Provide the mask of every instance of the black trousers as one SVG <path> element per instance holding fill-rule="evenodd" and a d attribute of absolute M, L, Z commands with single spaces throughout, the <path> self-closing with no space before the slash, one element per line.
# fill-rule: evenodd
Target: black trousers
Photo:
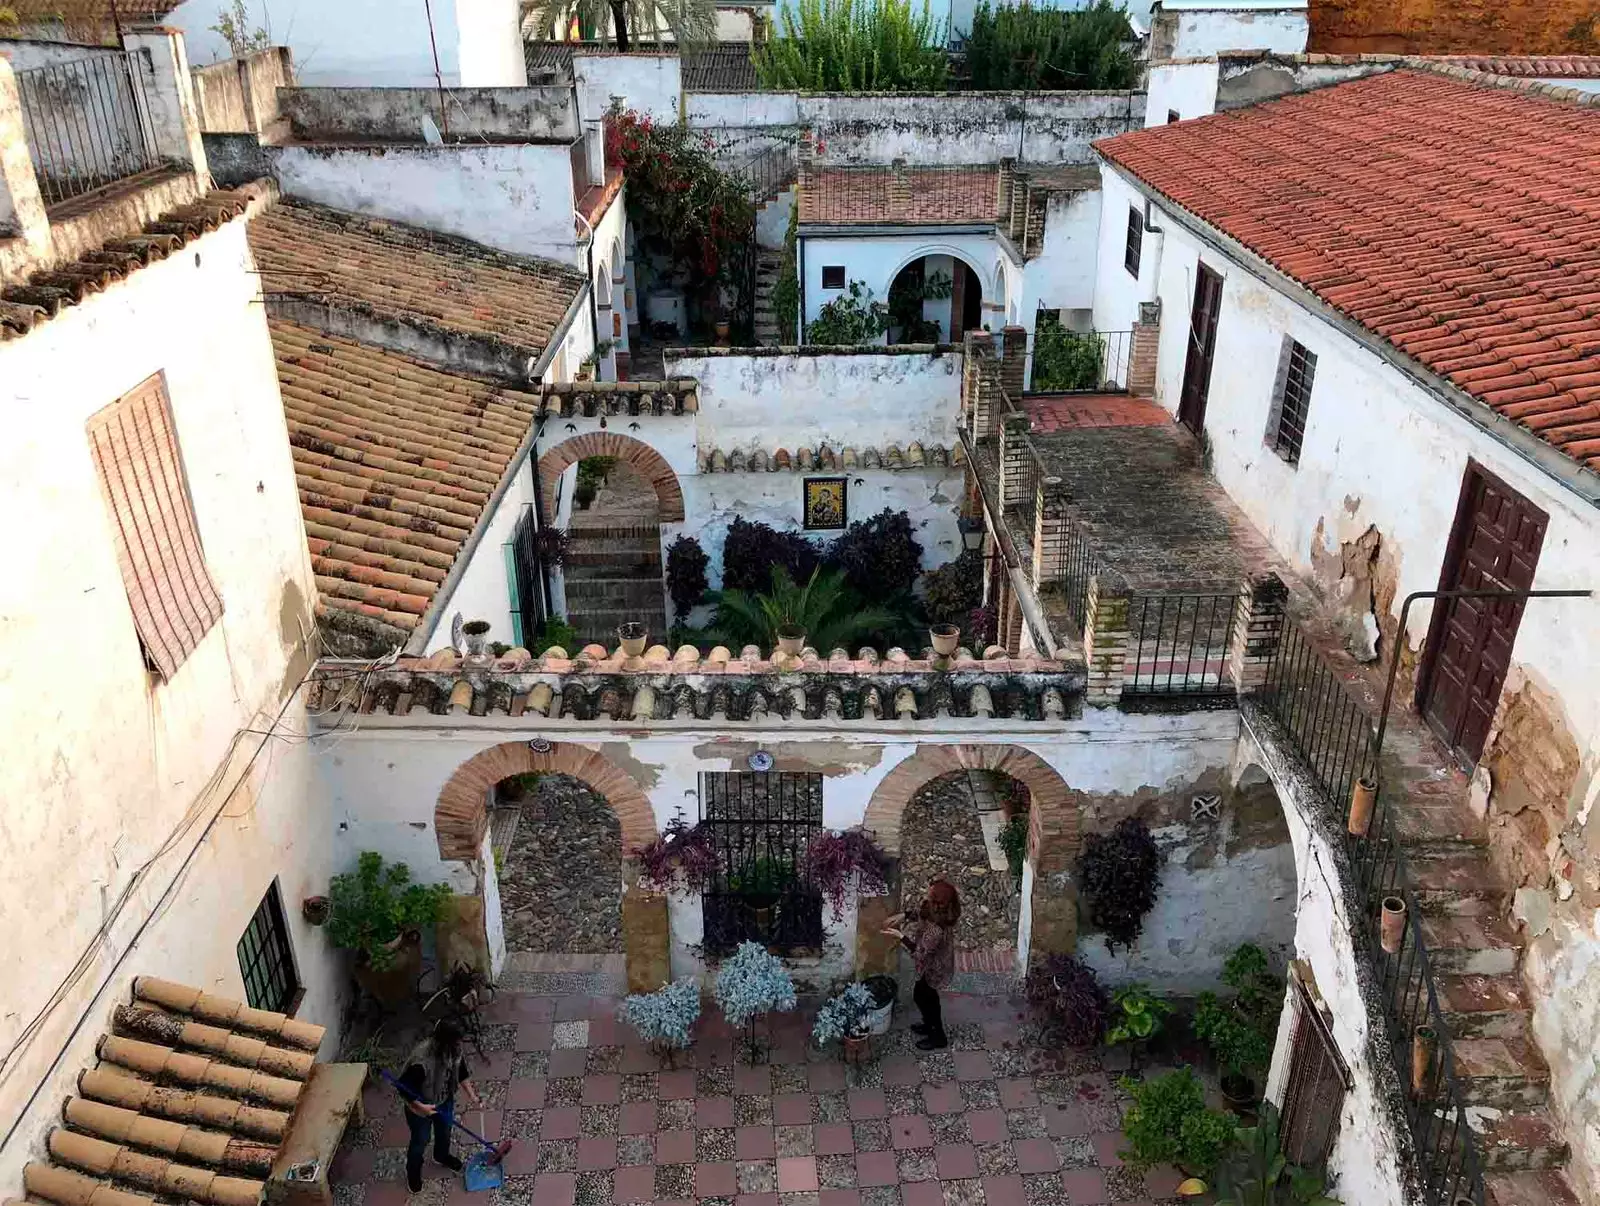
<path fill-rule="evenodd" d="M 927 1037 L 943 1042 L 946 1038 L 942 1020 L 942 1009 L 938 991 L 920 977 L 914 984 L 913 993 L 913 1000 L 921 1013 L 923 1021 L 929 1031 Z"/>
<path fill-rule="evenodd" d="M 454 1101 L 447 1101 L 440 1106 L 432 1116 L 422 1116 L 408 1109 L 403 1110 L 410 1134 L 406 1164 L 408 1179 L 413 1183 L 420 1179 L 422 1165 L 431 1134 L 435 1159 L 442 1161 L 450 1156 L 451 1127 L 449 1119 L 453 1114 Z"/>

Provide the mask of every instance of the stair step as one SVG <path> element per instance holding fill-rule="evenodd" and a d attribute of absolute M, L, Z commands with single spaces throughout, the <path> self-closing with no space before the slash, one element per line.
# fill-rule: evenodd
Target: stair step
<path fill-rule="evenodd" d="M 1563 1168 L 1571 1150 L 1545 1111 L 1497 1111 L 1468 1109 L 1469 1124 L 1476 1134 L 1485 1169 L 1512 1172 Z"/>
<path fill-rule="evenodd" d="M 1515 974 L 1493 976 L 1479 975 L 1436 975 L 1435 986 L 1441 1011 L 1452 1035 L 1460 1037 L 1505 1038 L 1526 1036 L 1530 1011 L 1522 995 L 1520 980 Z"/>
<path fill-rule="evenodd" d="M 1493 1173 L 1485 1176 L 1486 1206 L 1580 1206 L 1579 1200 L 1566 1178 L 1560 1171 Z"/>
<path fill-rule="evenodd" d="M 566 582 L 566 596 L 569 607 L 580 609 L 595 606 L 664 609 L 664 592 L 659 579 L 631 578 L 580 578 Z"/>
<path fill-rule="evenodd" d="M 1394 812 L 1396 829 L 1404 845 L 1452 844 L 1486 848 L 1488 840 L 1484 822 L 1474 814 L 1469 804 L 1456 793 L 1430 790 L 1433 784 L 1418 784 L 1407 792 L 1403 805 Z"/>
<path fill-rule="evenodd" d="M 1434 973 L 1494 975 L 1513 973 L 1517 967 L 1521 944 L 1516 934 L 1505 920 L 1498 917 L 1425 913 L 1418 919 Z"/>
<path fill-rule="evenodd" d="M 1504 892 L 1484 852 L 1469 846 L 1415 852 L 1407 859 L 1411 886 L 1425 913 L 1493 915 L 1503 906 Z"/>
<path fill-rule="evenodd" d="M 1467 1103 L 1506 1109 L 1541 1106 L 1548 1099 L 1549 1069 L 1532 1043 L 1524 1038 L 1454 1038 L 1451 1045 L 1457 1079 Z"/>

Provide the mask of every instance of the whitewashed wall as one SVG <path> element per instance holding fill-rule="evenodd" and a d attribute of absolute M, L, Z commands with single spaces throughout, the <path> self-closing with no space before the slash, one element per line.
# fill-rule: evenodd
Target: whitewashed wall
<path fill-rule="evenodd" d="M 517 470 L 505 495 L 493 512 L 453 591 L 443 602 L 424 650 L 431 653 L 452 644 L 453 617 L 459 612 L 465 621 L 484 620 L 491 624 L 487 640 L 517 644 L 511 614 L 511 582 L 508 545 L 525 508 L 534 505 L 535 476 L 531 463 L 525 461 Z"/>
<path fill-rule="evenodd" d="M 593 231 L 593 284 L 597 302 L 609 298 L 609 307 L 598 307 L 598 341 L 611 341 L 613 350 L 601 361 L 600 380 L 616 380 L 616 353 L 628 351 L 630 346 L 627 301 L 631 290 L 627 236 L 626 187 L 624 186 L 610 204 Z"/>
<path fill-rule="evenodd" d="M 1100 232 L 1101 193 L 1098 189 L 1051 196 L 1047 207 L 1042 253 L 1022 265 L 1020 297 L 1011 299 L 1014 308 L 1010 320 L 1032 331 L 1037 309 L 1088 310 L 1094 305 Z"/>
<path fill-rule="evenodd" d="M 1167 124 L 1170 112 L 1177 111 L 1180 120 L 1189 120 L 1215 112 L 1219 69 L 1215 57 L 1204 60 L 1153 64 L 1149 70 L 1145 124 L 1147 128 Z"/>
<path fill-rule="evenodd" d="M 1264 4 L 1196 3 L 1192 0 L 1172 4 L 1156 4 L 1152 20 L 1158 31 L 1167 22 L 1173 22 L 1170 44 L 1158 34 L 1154 42 L 1172 58 L 1199 58 L 1230 50 L 1265 50 L 1287 54 L 1299 54 L 1306 50 L 1309 33 L 1309 15 L 1304 0 L 1273 7 Z"/>
<path fill-rule="evenodd" d="M 156 975 L 243 997 L 235 944 L 274 876 L 280 883 L 300 978 L 308 989 L 300 1017 L 337 1026 L 342 975 L 319 934 L 300 921 L 298 901 L 325 888 L 331 865 L 328 826 L 307 780 L 306 713 L 292 692 L 307 665 L 314 588 L 270 342 L 241 219 L 65 311 L 28 335 L 0 344 L 0 411 L 11 434 L 0 450 L 0 502 L 18 522 L 7 535 L 8 572 L 0 582 L 0 723 L 8 737 L 0 784 L 6 810 L 0 849 L 7 871 L 0 889 L 0 970 L 7 986 L 0 1016 L 0 1046 L 9 1049 L 106 924 L 105 940 L 34 1038 L 9 1058 L 0 1091 L 0 1119 L 24 1121 L 0 1150 L 0 1184 L 14 1185 L 92 1054 L 113 1005 L 126 1000 L 133 975 Z M 85 429 L 86 419 L 158 371 L 164 373 L 207 566 L 221 594 L 225 614 L 168 682 L 154 683 L 143 662 Z M 207 820 L 163 856 L 158 849 L 192 807 Z M 267 729 L 282 708 L 286 737 L 267 741 L 243 729 Z M 113 917 L 111 907 L 131 887 L 132 896 Z M 219 771 L 220 790 L 205 787 Z"/>
<path fill-rule="evenodd" d="M 925 232 L 903 235 L 884 233 L 858 237 L 843 237 L 807 233 L 803 227 L 797 240 L 804 270 L 803 283 L 805 322 L 815 321 L 824 305 L 846 291 L 839 289 L 822 289 L 822 268 L 832 265 L 844 265 L 846 282 L 860 280 L 871 290 L 872 300 L 886 302 L 893 280 L 904 267 L 925 255 L 960 257 L 978 274 L 985 302 L 996 302 L 1000 293 L 997 284 L 1000 258 L 1012 258 L 992 233 Z M 993 311 L 985 311 L 985 319 L 997 327 Z"/>
<path fill-rule="evenodd" d="M 526 61 L 521 26 L 521 6 L 518 0 L 454 0 L 457 33 L 459 77 L 462 87 L 521 87 L 527 84 Z"/>
<path fill-rule="evenodd" d="M 603 116 L 615 98 L 621 98 L 624 108 L 648 115 L 659 122 L 678 122 L 680 113 L 681 73 L 679 57 L 674 53 L 650 54 L 602 54 L 573 54 L 572 71 L 578 97 L 579 113 L 583 120 L 593 120 Z"/>
<path fill-rule="evenodd" d="M 1126 234 L 1129 208 L 1136 208 L 1143 212 L 1144 198 L 1122 175 L 1106 165 L 1102 165 L 1101 203 L 1093 303 L 1093 329 L 1107 331 L 1131 329 L 1139 314 L 1139 302 L 1153 297 L 1161 262 L 1160 241 L 1165 236 L 1144 231 L 1139 276 L 1135 278 L 1125 267 Z M 1185 302 L 1171 322 L 1184 322 L 1189 309 Z"/>
<path fill-rule="evenodd" d="M 275 171 L 284 193 L 341 209 L 398 220 L 459 235 L 503 250 L 558 260 L 584 267 L 574 229 L 571 157 L 567 146 L 546 144 L 438 146 L 287 146 L 275 149 Z"/>

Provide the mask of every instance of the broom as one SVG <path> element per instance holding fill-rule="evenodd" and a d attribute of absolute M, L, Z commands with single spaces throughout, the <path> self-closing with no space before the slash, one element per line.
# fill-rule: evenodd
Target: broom
<path fill-rule="evenodd" d="M 447 1122 L 478 1143 L 483 1150 L 469 1159 L 465 1166 L 468 1191 L 496 1187 L 503 1183 L 502 1162 L 516 1142 L 511 1138 L 492 1143 L 457 1120 L 452 1113 L 445 1114 Z M 426 1104 L 385 1069 L 379 1068 L 378 1073 L 404 1097 L 419 1104 Z"/>

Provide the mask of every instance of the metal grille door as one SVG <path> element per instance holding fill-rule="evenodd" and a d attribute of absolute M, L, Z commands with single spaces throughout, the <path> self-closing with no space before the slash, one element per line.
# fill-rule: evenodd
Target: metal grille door
<path fill-rule="evenodd" d="M 804 850 L 822 825 L 822 774 L 797 772 L 704 772 L 701 776 L 701 818 L 711 835 L 717 855 L 717 873 L 704 898 L 704 945 L 707 955 L 723 956 L 748 939 L 786 953 L 821 947 L 823 934 L 821 894 L 804 879 Z"/>
<path fill-rule="evenodd" d="M 1295 1006 L 1294 1027 L 1288 1073 L 1281 1113 L 1280 1144 L 1288 1161 L 1310 1168 L 1321 1168 L 1327 1160 L 1338 1126 L 1345 1093 L 1350 1084 L 1349 1072 L 1320 1013 L 1302 982 L 1295 976 L 1292 989 Z"/>

